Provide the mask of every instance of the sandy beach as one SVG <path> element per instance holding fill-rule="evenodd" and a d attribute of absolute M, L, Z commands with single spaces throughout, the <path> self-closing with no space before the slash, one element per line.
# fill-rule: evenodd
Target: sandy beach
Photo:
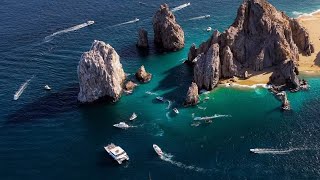
<path fill-rule="evenodd" d="M 310 35 L 311 41 L 313 42 L 315 49 L 315 53 L 314 53 L 310 56 L 304 56 L 300 53 L 299 60 L 299 65 L 298 67 L 300 72 L 304 74 L 308 74 L 313 75 L 320 74 L 320 30 L 319 32 L 320 26 L 320 12 L 301 16 L 297 20 L 306 28 Z M 221 83 L 234 83 L 242 85 L 246 85 L 251 86 L 257 84 L 264 84 L 268 83 L 269 79 L 269 78 L 272 74 L 272 69 L 267 69 L 267 70 L 259 72 L 252 71 L 248 71 L 249 73 L 249 78 L 245 80 L 240 79 L 236 78 L 234 82 L 230 81 L 230 79 L 221 81 Z"/>

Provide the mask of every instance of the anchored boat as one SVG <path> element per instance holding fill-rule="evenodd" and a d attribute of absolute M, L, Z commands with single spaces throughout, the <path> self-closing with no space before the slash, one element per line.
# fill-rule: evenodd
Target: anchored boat
<path fill-rule="evenodd" d="M 128 161 L 129 160 L 129 156 L 127 154 L 121 147 L 116 145 L 112 143 L 108 145 L 103 148 L 108 152 L 110 156 L 120 164 L 122 164 L 123 161 L 126 160 Z"/>

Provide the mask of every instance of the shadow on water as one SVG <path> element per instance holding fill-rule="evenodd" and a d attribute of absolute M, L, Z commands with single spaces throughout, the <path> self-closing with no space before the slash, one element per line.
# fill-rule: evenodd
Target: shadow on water
<path fill-rule="evenodd" d="M 44 118 L 50 118 L 58 116 L 61 113 L 67 112 L 78 107 L 79 105 L 77 101 L 77 96 L 79 89 L 77 84 L 73 84 L 72 86 L 63 90 L 59 92 L 49 92 L 47 96 L 42 97 L 31 103 L 27 104 L 23 107 L 17 110 L 13 113 L 7 116 L 7 123 L 20 123 L 32 121 L 37 120 Z"/>
<path fill-rule="evenodd" d="M 160 90 L 164 91 L 168 91 L 168 92 L 164 94 L 165 99 L 168 99 L 176 102 L 178 106 L 182 106 L 185 97 L 189 87 L 192 81 L 192 77 L 193 73 L 192 72 L 192 68 L 185 64 L 181 64 L 179 65 L 174 67 L 170 69 L 165 72 L 164 73 L 165 76 L 163 80 L 160 81 L 158 86 L 152 91 L 156 91 Z"/>

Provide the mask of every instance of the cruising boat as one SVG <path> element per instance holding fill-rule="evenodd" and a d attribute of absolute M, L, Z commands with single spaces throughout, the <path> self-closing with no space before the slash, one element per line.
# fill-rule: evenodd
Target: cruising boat
<path fill-rule="evenodd" d="M 212 29 L 213 28 L 209 27 L 205 30 L 208 32 L 212 31 Z"/>
<path fill-rule="evenodd" d="M 87 21 L 87 25 L 91 25 L 95 23 L 94 21 Z"/>
<path fill-rule="evenodd" d="M 130 121 L 132 121 L 136 119 L 137 117 L 136 113 L 133 113 L 131 117 L 130 116 Z"/>
<path fill-rule="evenodd" d="M 112 125 L 115 127 L 122 129 L 128 129 L 130 126 L 124 122 L 121 122 L 117 124 Z"/>
<path fill-rule="evenodd" d="M 128 161 L 129 160 L 129 156 L 127 154 L 120 146 L 116 146 L 116 145 L 112 143 L 108 145 L 103 148 L 108 152 L 110 156 L 120 164 L 122 164 L 123 161 L 126 160 Z"/>
<path fill-rule="evenodd" d="M 159 146 L 155 144 L 153 144 L 153 148 L 155 151 L 159 156 L 163 156 L 163 152 Z"/>
<path fill-rule="evenodd" d="M 179 114 L 179 112 L 177 108 L 174 108 L 173 111 L 177 114 Z"/>
<path fill-rule="evenodd" d="M 45 84 L 44 89 L 48 91 L 51 90 L 51 86 L 50 88 L 47 84 L 46 86 Z"/>

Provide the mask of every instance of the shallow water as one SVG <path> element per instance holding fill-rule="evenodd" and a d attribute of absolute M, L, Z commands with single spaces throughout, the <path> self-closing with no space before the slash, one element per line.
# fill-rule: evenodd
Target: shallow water
<path fill-rule="evenodd" d="M 191 82 L 192 70 L 180 61 L 186 58 L 191 43 L 199 44 L 211 35 L 204 30 L 209 26 L 223 30 L 231 24 L 241 1 L 228 0 L 224 1 L 190 1 L 191 5 L 176 12 L 177 19 L 184 29 L 186 36 L 186 48 L 176 53 L 158 53 L 151 44 L 148 55 L 138 51 L 135 46 L 138 27 L 147 28 L 152 43 L 152 15 L 159 5 L 159 1 L 125 1 L 105 1 L 95 0 L 35 1 L 2 0 L 0 8 L 2 21 L 0 32 L 2 39 L 0 43 L 0 100 L 2 107 L 0 111 L 0 179 L 53 179 L 57 178 L 70 179 L 146 179 L 150 176 L 154 179 L 163 179 L 163 174 L 167 174 L 167 179 L 240 178 L 315 178 L 320 175 L 319 168 L 320 122 L 318 108 L 320 104 L 320 77 L 307 77 L 311 85 L 310 91 L 289 94 L 293 111 L 282 113 L 279 108 L 280 104 L 265 88 L 219 88 L 208 94 L 201 95 L 202 100 L 207 96 L 211 98 L 195 107 L 186 109 L 181 106 L 187 88 Z M 107 103 L 90 106 L 79 106 L 76 100 L 78 89 L 76 70 L 81 54 L 89 49 L 94 39 L 110 43 L 119 53 L 125 72 L 132 74 L 143 64 L 154 76 L 150 83 L 138 86 L 132 95 L 124 95 L 118 103 L 114 104 Z M 286 12 L 293 17 L 299 12 L 307 13 L 320 9 L 320 2 L 316 0 L 305 2 L 286 0 L 280 2 L 272 0 L 276 7 Z M 104 151 L 103 146 L 111 142 L 117 144 L 124 148 L 130 157 L 130 162 L 119 166 Z M 94 20 L 96 24 L 56 36 L 49 42 L 45 42 L 45 37 L 89 20 Z M 288 149 L 305 149 L 302 151 L 293 151 L 287 154 L 253 154 L 248 151 L 252 148 L 281 150 Z M 128 121 L 133 112 L 137 112 L 138 118 L 129 124 L 138 127 L 122 131 L 111 126 L 121 121 Z M 232 116 L 216 118 L 209 124 L 203 123 L 197 127 L 191 126 L 194 117 L 213 116 L 216 114 Z M 154 142 L 173 156 L 169 162 L 161 160 L 152 149 Z M 17 101 L 13 101 L 13 96 L 23 82 L 35 75 Z M 154 99 L 159 95 L 173 102 L 169 110 L 168 103 L 160 103 Z M 168 3 L 172 8 L 188 2 L 175 0 Z M 188 19 L 210 14 L 211 18 L 188 21 Z M 46 83 L 53 89 L 50 93 L 42 89 Z M 130 21 L 139 17 L 139 22 L 113 26 Z M 176 116 L 172 110 L 175 106 L 181 112 Z M 159 94 L 146 94 L 147 91 Z"/>

